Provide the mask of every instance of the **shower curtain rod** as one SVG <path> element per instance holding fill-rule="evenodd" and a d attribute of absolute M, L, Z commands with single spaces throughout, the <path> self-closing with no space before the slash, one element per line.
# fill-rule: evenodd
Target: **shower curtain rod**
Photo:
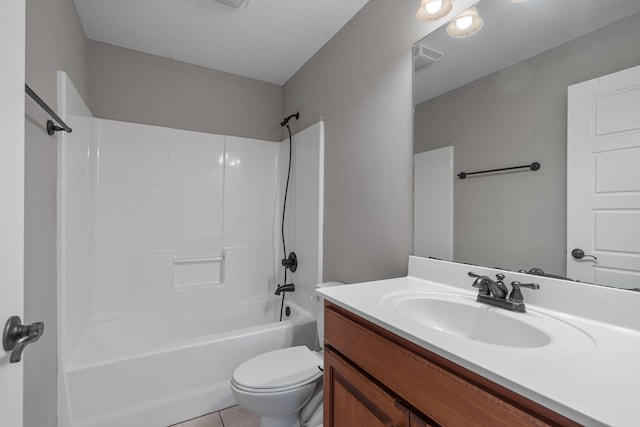
<path fill-rule="evenodd" d="M 25 83 L 25 90 L 26 94 L 30 96 L 40 107 L 48 113 L 50 117 L 54 119 L 59 125 L 59 126 L 55 124 L 51 119 L 47 120 L 46 127 L 48 135 L 54 135 L 58 131 L 65 131 L 69 133 L 73 131 L 50 107 Z"/>

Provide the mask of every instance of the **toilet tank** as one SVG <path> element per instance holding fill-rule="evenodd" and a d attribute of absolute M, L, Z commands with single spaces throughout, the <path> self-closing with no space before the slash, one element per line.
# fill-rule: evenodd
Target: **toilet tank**
<path fill-rule="evenodd" d="M 316 318 L 317 322 L 318 341 L 321 349 L 323 347 L 324 341 L 324 297 L 317 293 L 313 296 L 314 304 L 314 314 Z M 332 282 L 327 282 L 316 284 L 315 287 L 317 289 L 334 286 L 346 285 L 341 282 L 334 281 Z"/>

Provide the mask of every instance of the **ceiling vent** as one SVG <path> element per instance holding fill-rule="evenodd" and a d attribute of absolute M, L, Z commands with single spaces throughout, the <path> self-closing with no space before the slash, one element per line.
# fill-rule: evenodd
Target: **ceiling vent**
<path fill-rule="evenodd" d="M 443 54 L 428 48 L 421 43 L 418 43 L 414 48 L 414 67 L 415 71 L 422 69 L 436 62 L 442 58 Z"/>
<path fill-rule="evenodd" d="M 237 9 L 243 7 L 243 8 L 247 8 L 248 6 L 249 0 L 214 0 L 220 3 Z"/>

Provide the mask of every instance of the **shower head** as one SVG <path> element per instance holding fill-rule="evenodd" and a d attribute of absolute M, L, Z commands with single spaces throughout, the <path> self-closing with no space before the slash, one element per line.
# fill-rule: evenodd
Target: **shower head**
<path fill-rule="evenodd" d="M 287 126 L 290 119 L 295 118 L 297 121 L 299 118 L 299 112 L 297 112 L 285 118 L 284 119 L 282 123 L 281 121 L 281 125 L 282 127 Z"/>

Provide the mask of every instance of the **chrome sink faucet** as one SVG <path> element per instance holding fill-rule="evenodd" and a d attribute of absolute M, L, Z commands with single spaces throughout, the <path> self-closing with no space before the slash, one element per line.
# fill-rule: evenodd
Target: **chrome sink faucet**
<path fill-rule="evenodd" d="M 472 286 L 479 289 L 479 295 L 493 296 L 495 298 L 505 299 L 507 295 L 508 290 L 503 281 L 505 277 L 503 274 L 497 274 L 496 277 L 499 280 L 495 281 L 487 276 L 482 276 L 472 272 L 470 272 L 467 274 L 471 277 L 476 278 Z"/>
<path fill-rule="evenodd" d="M 477 300 L 479 302 L 485 303 L 506 309 L 511 311 L 524 313 L 526 310 L 524 302 L 524 298 L 520 288 L 527 288 L 536 290 L 540 288 L 539 284 L 535 283 L 522 283 L 514 280 L 511 284 L 513 288 L 507 299 L 507 288 L 503 281 L 505 277 L 503 274 L 496 274 L 497 282 L 487 276 L 479 275 L 469 271 L 468 276 L 476 279 L 472 286 L 479 289 Z"/>

